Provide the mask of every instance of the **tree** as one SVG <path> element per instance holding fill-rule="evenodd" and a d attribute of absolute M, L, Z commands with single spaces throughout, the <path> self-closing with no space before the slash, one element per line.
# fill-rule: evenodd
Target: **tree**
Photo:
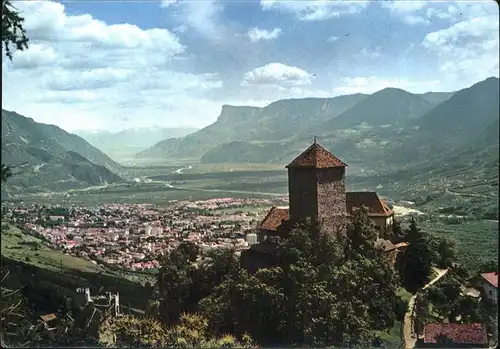
<path fill-rule="evenodd" d="M 448 300 L 446 295 L 441 287 L 431 287 L 426 291 L 425 296 L 429 302 L 433 304 L 434 307 L 439 308 L 447 304 Z"/>
<path fill-rule="evenodd" d="M 20 16 L 19 11 L 11 4 L 9 0 L 2 0 L 2 47 L 7 57 L 11 60 L 13 58 L 11 49 L 11 45 L 14 45 L 16 49 L 21 51 L 28 48 L 28 43 L 29 39 L 27 38 L 25 30 L 23 27 L 24 18 Z M 4 183 L 13 175 L 12 168 L 14 167 L 1 164 L 0 170 L 1 182 Z"/>
<path fill-rule="evenodd" d="M 455 257 L 454 242 L 443 237 L 438 237 L 431 240 L 433 245 L 431 247 L 436 253 L 437 260 L 436 261 L 437 267 L 444 269 L 444 268 L 448 268 L 452 267 L 456 259 Z"/>
<path fill-rule="evenodd" d="M 483 322 L 487 319 L 487 315 L 483 313 L 482 309 L 479 302 L 474 298 L 467 296 L 461 296 L 456 305 L 452 311 L 452 313 L 449 317 L 450 322 L 456 321 L 458 315 L 460 316 L 460 320 L 467 323 Z"/>
<path fill-rule="evenodd" d="M 407 232 L 408 245 L 402 253 L 398 254 L 396 264 L 398 270 L 404 287 L 410 292 L 415 292 L 426 284 L 429 280 L 432 270 L 433 263 L 436 258 L 435 252 L 432 250 L 428 235 L 421 231 L 418 227 L 414 219 L 412 219 L 410 226 Z"/>
<path fill-rule="evenodd" d="M 188 297 L 190 285 L 193 282 L 189 276 L 189 270 L 191 266 L 187 255 L 176 249 L 169 254 L 163 261 L 157 277 L 157 292 L 159 300 L 159 314 L 162 321 L 168 325 L 175 323 L 186 307 L 186 301 Z"/>
<path fill-rule="evenodd" d="M 429 315 L 429 302 L 426 297 L 421 296 L 423 295 L 418 295 L 415 300 L 415 332 L 418 334 L 422 333 L 424 326 Z"/>
<path fill-rule="evenodd" d="M 357 256 L 363 256 L 367 258 L 374 258 L 380 254 L 380 250 L 374 247 L 378 236 L 378 233 L 373 226 L 367 214 L 366 210 L 362 208 L 355 213 L 353 218 L 349 223 L 347 227 L 346 251 L 347 258 L 351 259 Z"/>
<path fill-rule="evenodd" d="M 206 258 L 198 263 L 194 263 L 197 259 L 197 255 L 196 250 L 199 248 L 191 243 L 181 243 L 177 248 L 170 253 L 163 261 L 157 277 L 156 290 L 158 305 L 158 312 L 162 321 L 168 325 L 172 324 L 178 321 L 180 315 L 184 312 L 194 313 L 198 311 L 199 303 L 201 299 L 210 295 L 216 287 L 220 284 L 228 277 L 232 276 L 235 271 L 239 269 L 239 262 L 232 249 L 211 251 Z"/>
<path fill-rule="evenodd" d="M 393 220 L 392 235 L 390 241 L 394 244 L 396 244 L 402 242 L 406 240 L 406 235 L 402 228 L 400 223 L 399 222 L 399 221 L 394 218 Z"/>
<path fill-rule="evenodd" d="M 12 56 L 11 45 L 14 45 L 17 50 L 23 50 L 28 48 L 28 43 L 29 39 L 27 38 L 25 29 L 23 27 L 24 18 L 20 16 L 20 12 L 13 6 L 9 0 L 2 0 L 2 36 L 3 48 L 7 57 L 12 61 Z"/>
<path fill-rule="evenodd" d="M 177 249 L 187 256 L 188 256 L 188 260 L 191 262 L 196 262 L 197 259 L 200 252 L 200 249 L 198 245 L 190 241 L 182 241 L 184 242 L 180 243 Z"/>
<path fill-rule="evenodd" d="M 166 327 L 161 323 L 153 319 L 133 317 L 134 316 L 123 316 L 119 318 L 108 318 L 101 326 L 99 332 L 100 343 L 105 346 L 112 347 L 161 347 L 186 348 L 257 348 L 251 338 L 247 335 L 243 336 L 241 341 L 230 335 L 225 335 L 218 338 L 210 335 L 208 331 L 208 322 L 206 318 L 197 314 L 182 314 L 179 324 L 171 327 Z"/>
<path fill-rule="evenodd" d="M 372 329 L 386 329 L 392 327 L 396 317 L 395 309 L 397 303 L 395 274 L 384 255 L 375 245 L 376 235 L 365 213 L 361 212 L 345 234 L 330 235 L 322 233 L 320 225 L 316 222 L 303 222 L 290 229 L 277 244 L 277 262 L 275 266 L 262 269 L 251 275 L 239 268 L 215 288 L 214 292 L 200 302 L 200 309 L 209 319 L 209 327 L 217 333 L 229 332 L 238 335 L 247 330 L 259 343 L 272 345 L 278 343 L 290 345 L 303 344 L 318 346 L 335 345 L 346 347 L 371 344 L 372 338 Z"/>

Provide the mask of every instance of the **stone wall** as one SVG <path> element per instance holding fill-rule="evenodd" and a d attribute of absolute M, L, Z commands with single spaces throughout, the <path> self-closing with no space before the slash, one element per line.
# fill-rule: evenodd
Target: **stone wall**
<path fill-rule="evenodd" d="M 316 169 L 317 189 L 318 211 L 318 218 L 322 223 L 322 227 L 325 232 L 330 234 L 340 232 L 345 228 L 347 220 L 346 192 L 345 187 L 345 168 L 329 168 L 325 169 Z"/>
<path fill-rule="evenodd" d="M 309 168 L 288 168 L 289 201 L 289 214 L 290 220 L 296 222 L 307 217 L 316 218 L 318 210 L 317 199 L 317 191 L 315 169 Z"/>

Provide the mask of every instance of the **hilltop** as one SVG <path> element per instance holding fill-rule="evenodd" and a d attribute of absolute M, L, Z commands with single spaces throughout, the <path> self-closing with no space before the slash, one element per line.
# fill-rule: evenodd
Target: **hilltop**
<path fill-rule="evenodd" d="M 15 194 L 16 192 L 39 191 L 59 189 L 65 189 L 119 182 L 124 180 L 114 172 L 119 171 L 120 165 L 79 137 L 71 134 L 53 125 L 42 124 L 13 112 L 2 110 L 2 163 L 7 165 L 16 166 L 15 174 L 2 189 L 2 194 Z"/>
<path fill-rule="evenodd" d="M 194 133 L 182 138 L 167 139 L 138 154 L 137 158 L 189 159 L 206 163 L 288 163 L 297 152 L 311 142 L 314 135 L 327 147 L 343 158 L 349 159 L 349 164 L 368 173 L 386 172 L 408 167 L 432 159 L 446 159 L 453 156 L 456 149 L 480 140 L 479 135 L 488 130 L 498 117 L 498 78 L 489 78 L 468 88 L 452 93 L 431 92 L 423 94 L 414 94 L 397 88 L 387 88 L 371 95 L 359 94 L 329 98 L 309 98 L 277 101 L 263 108 L 224 106 L 216 122 Z M 468 156 L 475 157 L 469 151 Z"/>
<path fill-rule="evenodd" d="M 263 108 L 243 106 L 234 106 L 224 105 L 216 122 L 198 131 L 183 138 L 165 140 L 136 155 L 140 158 L 152 158 L 156 157 L 173 158 L 200 158 L 208 151 L 221 145 L 237 141 L 274 142 L 292 137 L 297 130 L 308 130 L 318 122 L 325 121 L 342 113 L 367 96 L 363 94 L 354 94 L 356 95 L 341 96 L 333 98 L 313 98 L 282 100 L 274 102 Z"/>

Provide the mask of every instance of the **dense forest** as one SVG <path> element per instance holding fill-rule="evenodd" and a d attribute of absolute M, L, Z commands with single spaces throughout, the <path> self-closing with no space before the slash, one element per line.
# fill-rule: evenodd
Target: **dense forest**
<path fill-rule="evenodd" d="M 9 344 L 46 345 L 161 346 L 190 347 L 233 347 L 265 345 L 299 345 L 353 347 L 381 344 L 380 335 L 402 321 L 407 307 L 407 301 L 398 295 L 401 288 L 413 293 L 431 278 L 433 267 L 451 267 L 454 263 L 454 250 L 450 243 L 421 231 L 415 222 L 403 231 L 397 223 L 391 241 L 409 241 L 409 246 L 398 256 L 394 268 L 383 251 L 376 245 L 377 232 L 364 211 L 359 211 L 345 233 L 334 236 L 321 234 L 320 226 L 312 222 L 304 222 L 294 227 L 287 236 L 278 242 L 277 264 L 251 274 L 241 267 L 239 257 L 229 248 L 202 253 L 194 243 L 184 242 L 165 256 L 156 281 L 151 287 L 151 297 L 145 316 L 124 315 L 115 317 L 105 310 L 93 311 L 92 306 L 74 307 L 63 297 L 48 297 L 43 291 L 33 292 L 36 285 L 27 285 L 17 290 L 2 288 L 2 323 L 4 342 Z M 44 304 L 44 312 L 57 314 L 51 332 L 40 319 L 40 302 Z M 462 267 L 454 266 L 461 274 L 468 274 Z M 9 279 L 8 271 L 3 271 L 4 278 Z"/>

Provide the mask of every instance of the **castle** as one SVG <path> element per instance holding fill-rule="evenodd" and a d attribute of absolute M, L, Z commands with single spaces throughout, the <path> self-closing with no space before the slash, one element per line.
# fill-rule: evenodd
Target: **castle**
<path fill-rule="evenodd" d="M 345 169 L 347 165 L 320 145 L 315 140 L 313 144 L 286 166 L 288 173 L 289 207 L 272 207 L 268 213 L 258 226 L 258 238 L 259 244 L 254 245 L 242 255 L 242 263 L 248 270 L 254 270 L 267 265 L 272 259 L 274 244 L 268 243 L 268 237 L 280 235 L 280 226 L 285 223 L 293 224 L 309 218 L 321 223 L 322 231 L 327 234 L 335 234 L 344 231 L 350 218 L 358 208 L 364 207 L 375 228 L 379 231 L 379 238 L 377 242 L 389 255 L 391 259 L 395 259 L 398 248 L 403 246 L 393 245 L 388 239 L 392 231 L 394 213 L 385 202 L 381 200 L 375 192 L 346 192 L 345 181 Z"/>

